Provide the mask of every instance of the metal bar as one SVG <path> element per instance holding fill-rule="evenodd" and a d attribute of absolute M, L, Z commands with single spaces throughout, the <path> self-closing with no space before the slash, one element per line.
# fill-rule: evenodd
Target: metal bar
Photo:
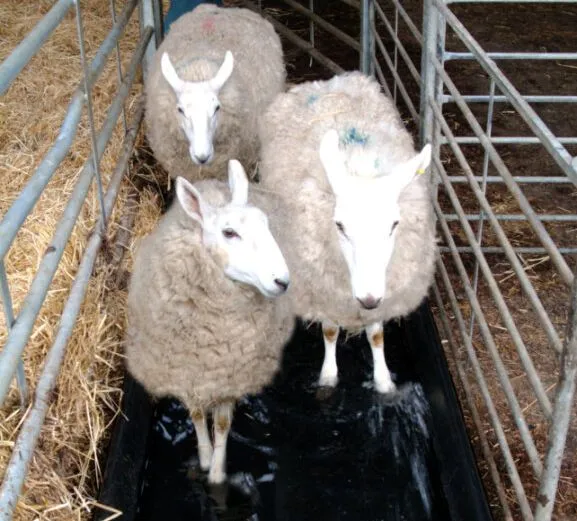
<path fill-rule="evenodd" d="M 312 47 L 315 47 L 315 27 L 314 22 L 311 18 L 309 21 L 309 40 Z M 313 12 L 314 14 L 314 0 L 309 0 L 309 8 L 312 14 Z M 312 67 L 313 61 L 312 57 L 310 57 L 309 60 L 309 68 Z"/>
<path fill-rule="evenodd" d="M 514 252 L 520 254 L 542 255 L 546 255 L 547 251 L 541 247 L 513 247 Z M 480 249 L 485 254 L 505 254 L 505 250 L 501 247 L 489 247 L 485 246 Z M 565 255 L 573 255 L 577 253 L 577 248 L 559 248 L 560 252 Z M 456 251 L 463 253 L 474 253 L 474 248 L 462 246 L 460 247 L 456 247 Z M 441 253 L 447 253 L 451 251 L 451 249 L 447 247 L 440 247 Z"/>
<path fill-rule="evenodd" d="M 360 53 L 361 50 L 361 44 L 355 39 L 328 22 L 313 12 L 297 2 L 293 0 L 281 0 L 291 7 L 297 12 L 305 16 L 339 40 Z M 314 46 L 314 41 L 310 43 L 313 48 Z"/>
<path fill-rule="evenodd" d="M 385 92 L 386 95 L 391 99 L 392 99 L 392 93 L 386 82 L 386 79 L 379 63 L 375 61 L 375 68 L 377 76 L 382 87 Z"/>
<path fill-rule="evenodd" d="M 464 3 L 487 3 L 485 4 L 494 3 L 516 3 L 520 4 L 529 3 L 545 3 L 549 4 L 553 3 L 566 4 L 572 4 L 577 3 L 577 0 L 444 0 L 447 4 Z"/>
<path fill-rule="evenodd" d="M 393 41 L 394 43 L 394 69 L 398 74 L 398 56 L 399 52 L 398 49 L 400 42 L 398 36 L 398 20 L 399 16 L 398 14 L 398 10 L 395 6 L 395 20 Z M 394 89 L 393 98 L 396 106 L 397 104 L 397 85 L 395 81 L 394 85 Z M 390 25 L 386 16 L 383 20 L 388 30 Z"/>
<path fill-rule="evenodd" d="M 458 354 L 457 344 L 452 332 L 442 298 L 437 284 L 435 282 L 432 287 L 435 300 L 437 304 L 442 326 L 456 367 L 458 376 L 462 386 L 470 413 L 478 435 L 482 453 L 486 461 L 490 475 L 496 490 L 499 501 L 503 510 L 503 516 L 506 521 L 513 521 L 513 519 L 507 499 L 507 495 L 488 441 L 485 432 L 478 409 L 473 398 L 473 394 L 466 371 Z"/>
<path fill-rule="evenodd" d="M 544 470 L 540 484 L 535 513 L 535 521 L 547 521 L 551 519 L 556 494 L 571 416 L 572 407 L 577 381 L 577 277 L 573 286 L 567 328 L 566 338 L 561 361 L 561 371 L 554 406 L 554 412 L 550 428 Z"/>
<path fill-rule="evenodd" d="M 521 136 L 513 137 L 496 137 L 494 136 L 486 140 L 494 144 L 537 144 L 541 145 L 542 143 L 540 139 L 536 137 Z M 473 144 L 477 145 L 481 143 L 481 141 L 478 137 L 466 136 L 456 137 L 457 142 L 461 144 Z M 562 143 L 567 144 L 577 144 L 577 137 L 561 137 L 557 139 Z M 564 177 L 569 183 L 569 178 L 566 176 Z"/>
<path fill-rule="evenodd" d="M 433 57 L 433 64 L 448 89 L 456 97 L 456 102 L 473 131 L 481 141 L 481 143 L 488 151 L 493 164 L 503 179 L 509 190 L 515 198 L 521 209 L 527 216 L 528 221 L 550 256 L 559 273 L 566 284 L 570 286 L 573 280 L 573 274 L 554 242 L 543 225 L 538 219 L 536 213 L 520 188 L 517 184 L 497 151 L 486 135 L 468 106 L 462 99 L 458 90 L 440 62 Z M 435 104 L 431 103 L 432 110 L 431 114 L 434 114 Z M 442 114 L 440 119 L 444 121 Z M 448 133 L 452 135 L 450 129 Z M 437 0 L 429 0 L 434 2 Z"/>
<path fill-rule="evenodd" d="M 539 214 L 538 217 L 542 222 L 577 222 L 577 215 L 547 214 Z M 525 221 L 527 217 L 523 214 L 496 214 L 495 218 L 500 221 Z M 455 214 L 444 214 L 447 221 L 454 221 L 460 218 Z M 478 221 L 480 216 L 467 214 L 465 217 L 468 221 Z"/>
<path fill-rule="evenodd" d="M 557 332 L 514 251 L 505 233 L 499 223 L 495 218 L 494 213 L 484 194 L 475 180 L 471 168 L 459 147 L 456 143 L 451 143 L 451 147 L 464 173 L 469 179 L 469 184 L 483 210 L 487 216 L 498 241 L 505 250 L 508 259 L 519 280 L 521 287 L 528 298 L 547 335 L 549 341 L 554 349 L 560 353 L 562 344 Z M 529 365 L 525 369 L 542 407 L 547 416 L 551 416 L 551 405 L 531 362 L 516 328 L 512 329 L 507 327 L 518 350 L 522 362 L 527 361 Z M 444 183 L 452 204 L 460 218 L 463 229 L 472 247 L 478 247 L 473 238 L 472 230 L 464 216 L 464 212 L 454 189 L 450 182 L 443 165 L 440 161 L 434 160 L 438 168 L 438 172 Z M 439 108 L 432 104 L 433 114 L 438 120 L 445 135 L 451 140 L 452 133 Z M 498 290 L 490 269 L 481 253 L 479 259 L 486 279 L 493 291 Z M 509 315 L 507 307 L 499 292 L 498 308 L 506 313 L 507 318 L 501 313 L 504 320 L 514 325 L 513 318 Z M 520 340 L 519 345 L 516 340 Z"/>
<path fill-rule="evenodd" d="M 413 36 L 422 47 L 422 35 L 406 11 L 403 5 L 397 0 L 391 0 L 399 12 Z M 380 5 L 376 1 L 375 6 Z"/>
<path fill-rule="evenodd" d="M 37 385 L 33 407 L 24 421 L 12 453 L 0 490 L 0 521 L 10 521 L 12 517 L 45 417 L 58 376 L 69 338 L 73 330 L 93 269 L 94 263 L 104 237 L 100 230 L 106 229 L 106 225 L 98 222 L 87 245 L 68 299 L 63 311 L 59 329 L 52 345 L 46 356 L 46 360 Z M 104 221 L 111 215 L 121 182 L 130 159 L 144 112 L 142 104 L 137 110 L 128 133 L 125 137 L 122 152 L 108 187 L 105 200 L 106 211 L 100 216 L 99 221 Z"/>
<path fill-rule="evenodd" d="M 21 226 L 36 203 L 42 192 L 67 154 L 75 138 L 82 113 L 84 98 L 84 91 L 80 85 L 73 95 L 59 133 L 54 144 L 50 149 L 28 182 L 4 216 L 0 224 L 0 259 L 4 258 Z M 91 63 L 89 75 L 92 83 L 99 77 L 106 63 L 107 57 L 114 48 L 115 43 L 126 26 L 138 0 L 128 0 L 119 19 L 102 43 Z"/>
<path fill-rule="evenodd" d="M 527 184 L 539 183 L 562 184 L 574 184 L 565 176 L 512 176 L 512 178 L 516 183 Z M 449 177 L 452 183 L 457 183 L 468 182 L 466 176 L 457 176 L 451 175 Z M 503 177 L 498 176 L 487 176 L 487 183 L 504 183 Z M 466 143 L 460 143 L 459 138 L 455 138 L 455 142 L 459 144 L 468 144 Z M 482 179 L 478 176 L 473 178 L 479 182 Z"/>
<path fill-rule="evenodd" d="M 379 35 L 375 35 L 375 41 L 379 50 L 385 61 L 394 79 L 394 85 L 397 85 L 402 97 L 414 120 L 417 124 L 420 120 L 419 115 L 404 85 L 402 80 L 397 72 L 394 68 L 394 65 Z"/>
<path fill-rule="evenodd" d="M 0 96 L 4 94 L 16 78 L 37 52 L 54 30 L 60 23 L 74 2 L 74 0 L 57 0 L 48 13 L 42 18 L 20 43 L 0 65 Z"/>
<path fill-rule="evenodd" d="M 520 95 L 522 99 L 529 103 L 577 103 L 577 96 L 565 95 Z M 471 103 L 484 103 L 488 101 L 488 97 L 483 95 L 463 95 L 464 100 Z M 502 103 L 510 103 L 510 99 L 506 96 L 496 96 L 494 101 Z M 444 95 L 442 100 L 446 103 L 453 102 L 454 100 L 452 96 Z"/>
<path fill-rule="evenodd" d="M 360 9 L 360 0 L 339 0 L 340 2 L 349 6 L 356 9 Z"/>
<path fill-rule="evenodd" d="M 155 49 L 158 49 L 164 38 L 164 28 L 163 19 L 162 0 L 152 0 L 153 6 L 154 33 L 155 43 Z"/>
<path fill-rule="evenodd" d="M 442 259 L 437 259 L 437 273 L 441 276 L 453 314 L 458 324 L 459 332 L 478 386 L 484 399 L 488 414 L 502 453 L 506 470 L 516 495 L 521 512 L 526 521 L 532 521 L 533 517 L 530 506 L 513 457 L 508 444 L 504 429 L 493 401 L 481 367 L 474 348 L 470 339 L 466 333 L 466 327 L 458 301 L 453 289 L 447 270 Z M 482 315 L 482 311 L 478 308 L 474 312 Z M 484 323 L 484 315 L 482 319 L 479 323 Z M 467 281 L 463 279 L 465 286 Z"/>
<path fill-rule="evenodd" d="M 277 32 L 288 40 L 297 47 L 306 52 L 322 65 L 335 74 L 341 74 L 344 70 L 344 69 L 318 51 L 307 42 L 299 37 L 273 17 L 269 15 L 265 10 L 259 13 L 271 23 Z M 255 11 L 259 12 L 258 7 L 250 0 L 244 0 L 245 5 Z"/>
<path fill-rule="evenodd" d="M 465 45 L 476 57 L 478 62 L 489 75 L 494 79 L 502 93 L 510 97 L 511 103 L 535 135 L 541 138 L 545 147 L 562 170 L 577 184 L 577 172 L 571 165 L 572 157 L 558 140 L 543 121 L 527 102 L 523 100 L 522 96 L 497 66 L 495 62 L 489 58 L 485 52 L 463 25 L 442 0 L 433 0 L 437 7 L 444 15 L 453 30 Z M 569 279 L 573 278 L 572 273 Z"/>
<path fill-rule="evenodd" d="M 489 52 L 486 53 L 488 57 L 494 60 L 577 60 L 577 53 L 556 53 L 518 52 Z M 463 52 L 447 52 L 445 56 L 445 60 L 475 60 L 476 58 L 473 53 Z"/>
<path fill-rule="evenodd" d="M 438 44 L 437 40 L 438 30 L 438 20 L 437 11 L 432 0 L 424 0 L 423 5 L 423 40 L 421 58 L 421 70 L 420 103 L 420 143 L 421 147 L 428 143 L 432 143 L 433 137 L 433 114 L 428 101 L 434 99 L 435 93 L 435 82 L 436 74 L 433 61 L 438 51 Z"/>
<path fill-rule="evenodd" d="M 70 235 L 76 223 L 76 219 L 81 209 L 90 186 L 94 172 L 91 167 L 91 158 L 88 158 L 80 174 L 73 192 L 58 224 L 50 245 L 41 262 L 13 328 L 0 355 L 0 405 L 4 401 L 10 381 L 17 366 L 17 362 L 23 351 L 28 340 L 37 316 L 39 312 Z M 140 40 L 139 44 L 132 57 L 127 75 L 122 86 L 111 105 L 98 137 L 97 147 L 99 156 L 103 155 L 106 145 L 111 137 L 122 109 L 122 103 L 128 95 L 145 51 L 153 32 L 151 28 L 147 28 Z"/>
<path fill-rule="evenodd" d="M 408 68 L 410 73 L 413 77 L 416 82 L 420 84 L 420 75 L 413 62 L 409 56 L 405 48 L 402 43 L 397 36 L 394 36 L 393 29 L 390 24 L 384 12 L 379 4 L 375 2 L 375 9 L 377 13 L 381 18 L 381 21 L 384 23 L 387 30 L 393 39 L 404 61 Z M 397 12 L 399 11 L 397 8 Z"/>
<path fill-rule="evenodd" d="M 83 73 L 83 83 L 90 133 L 92 157 L 92 166 L 96 180 L 98 197 L 100 206 L 100 210 L 103 215 L 105 210 L 104 203 L 104 196 L 100 169 L 99 158 L 97 153 L 96 136 L 92 99 L 92 84 L 89 80 L 89 74 L 86 57 L 84 41 L 84 32 L 82 20 L 82 14 L 80 2 L 76 0 L 75 5 L 77 29 L 81 61 L 81 65 Z M 118 40 L 115 48 L 118 48 Z M 107 222 L 104 219 L 102 223 Z"/>
<path fill-rule="evenodd" d="M 372 46 L 370 24 L 370 18 L 371 0 L 361 0 L 361 45 L 360 70 L 365 74 L 370 74 L 371 66 Z"/>
<path fill-rule="evenodd" d="M 117 71 L 118 81 L 119 87 L 122 83 L 123 79 L 120 49 L 118 41 L 117 41 L 115 46 L 116 54 Z M 116 9 L 115 0 L 110 0 L 110 10 L 113 27 L 116 23 Z M 123 107 L 122 115 L 123 121 L 123 126 L 125 134 L 127 131 L 127 125 L 126 110 L 124 106 Z"/>
<path fill-rule="evenodd" d="M 10 331 L 14 323 L 14 316 L 12 300 L 4 262 L 3 260 L 0 260 L 0 293 L 3 305 L 7 331 Z M 16 373 L 17 384 L 21 406 L 24 408 L 29 398 L 29 392 L 26 380 L 23 362 L 19 357 Z"/>
<path fill-rule="evenodd" d="M 154 6 L 153 4 L 154 0 L 139 0 L 139 20 L 141 36 L 149 27 L 154 30 L 155 26 L 154 19 Z M 149 67 L 151 63 L 156 50 L 155 40 L 150 39 L 143 61 L 143 77 L 146 82 Z"/>

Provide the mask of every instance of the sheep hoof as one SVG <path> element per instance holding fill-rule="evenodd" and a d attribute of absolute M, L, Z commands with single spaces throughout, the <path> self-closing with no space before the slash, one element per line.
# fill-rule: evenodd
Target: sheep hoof
<path fill-rule="evenodd" d="M 316 394 L 316 399 L 320 401 L 324 401 L 330 398 L 333 394 L 335 390 L 335 386 L 328 386 L 324 385 L 326 386 L 321 386 L 317 389 Z"/>
<path fill-rule="evenodd" d="M 394 383 L 390 380 L 387 380 L 383 381 L 376 381 L 374 382 L 374 386 L 377 392 L 384 394 L 387 394 L 392 393 L 396 391 L 396 387 Z"/>
<path fill-rule="evenodd" d="M 208 476 L 208 480 L 209 484 L 214 485 L 219 485 L 223 484 L 226 480 L 227 476 L 226 473 L 220 470 L 216 470 L 213 466 L 213 468 L 211 468 Z"/>

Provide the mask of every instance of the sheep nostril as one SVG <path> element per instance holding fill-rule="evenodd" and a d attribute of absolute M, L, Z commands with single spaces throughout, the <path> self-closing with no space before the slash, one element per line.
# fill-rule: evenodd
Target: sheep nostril
<path fill-rule="evenodd" d="M 205 155 L 201 156 L 195 156 L 197 160 L 200 164 L 204 164 L 208 162 L 209 157 L 208 155 Z"/>
<path fill-rule="evenodd" d="M 285 280 L 279 278 L 275 278 L 277 279 L 274 279 L 275 284 L 280 287 L 283 291 L 286 291 L 289 285 L 289 282 Z"/>
<path fill-rule="evenodd" d="M 377 308 L 380 303 L 382 299 L 380 298 L 376 298 L 371 295 L 366 296 L 368 297 L 362 298 L 357 298 L 363 308 L 369 310 Z"/>

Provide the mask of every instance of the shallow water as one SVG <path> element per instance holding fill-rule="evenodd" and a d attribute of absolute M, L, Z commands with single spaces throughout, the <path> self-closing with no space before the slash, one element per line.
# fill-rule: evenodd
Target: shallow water
<path fill-rule="evenodd" d="M 320 329 L 300 327 L 286 349 L 281 371 L 272 386 L 259 395 L 242 399 L 236 410 L 228 447 L 228 484 L 217 487 L 208 486 L 205 474 L 199 470 L 193 427 L 184 408 L 174 400 L 162 400 L 157 407 L 147 453 L 148 457 L 138 515 L 140 521 L 166 520 L 209 521 L 223 520 L 264 521 L 420 521 L 449 519 L 445 500 L 441 492 L 435 458 L 431 448 L 430 417 L 429 406 L 420 384 L 414 381 L 411 365 L 400 343 L 397 326 L 392 325 L 386 332 L 387 360 L 399 389 L 393 396 L 382 396 L 372 390 L 370 384 L 372 371 L 370 349 L 364 336 L 351 338 L 339 345 L 338 360 L 341 382 L 330 396 L 319 400 L 315 383 L 322 361 L 323 349 Z"/>

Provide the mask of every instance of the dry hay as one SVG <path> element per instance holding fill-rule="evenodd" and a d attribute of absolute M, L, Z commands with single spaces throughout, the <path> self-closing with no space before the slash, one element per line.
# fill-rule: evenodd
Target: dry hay
<path fill-rule="evenodd" d="M 62 370 L 15 514 L 15 520 L 49 519 L 59 520 L 85 519 L 89 517 L 101 481 L 109 426 L 119 412 L 122 378 L 121 346 L 125 320 L 125 290 L 110 286 L 110 266 L 99 258 L 64 359 Z M 58 132 L 72 93 L 80 78 L 80 59 L 73 9 L 35 58 L 28 65 L 0 102 L 0 213 L 5 213 L 50 147 Z M 16 314 L 20 307 L 83 165 L 91 152 L 87 120 L 84 116 L 74 145 L 23 226 L 6 258 L 6 267 Z M 24 354 L 25 371 L 32 393 L 47 351 L 55 337 L 61 313 L 88 238 L 99 212 L 96 190 L 92 188 L 86 200 Z M 23 0 L 0 3 L 0 60 L 4 59 L 54 3 L 50 0 Z M 18 395 L 13 385 L 6 403 L 0 411 L 0 479 L 4 473 L 15 440 L 26 413 L 19 408 Z M 111 26 L 109 3 L 97 0 L 82 0 L 87 54 L 92 57 Z M 117 89 L 118 82 L 113 52 L 100 79 L 94 87 L 93 101 L 97 129 Z M 145 191 L 141 197 L 136 225 L 141 233 L 149 229 L 158 217 L 160 205 L 151 191 Z M 105 188 L 122 147 L 124 131 L 120 122 L 100 163 Z M 127 65 L 138 38 L 138 16 L 135 11 L 120 45 L 123 66 Z M 131 188 L 127 178 L 123 184 L 109 231 L 109 239 L 118 231 L 121 210 Z M 135 94 L 140 88 L 139 80 L 126 105 L 128 118 L 135 108 Z M 6 342 L 6 326 L 3 313 L 0 319 L 0 346 Z M 131 166 L 132 174 L 141 168 L 138 154 Z M 125 3 L 117 1 L 117 14 Z"/>

